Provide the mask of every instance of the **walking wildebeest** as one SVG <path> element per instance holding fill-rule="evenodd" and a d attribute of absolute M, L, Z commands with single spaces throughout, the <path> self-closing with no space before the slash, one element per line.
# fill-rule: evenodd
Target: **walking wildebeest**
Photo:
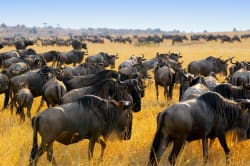
<path fill-rule="evenodd" d="M 250 111 L 240 104 L 231 100 L 226 99 L 219 94 L 215 92 L 208 92 L 196 98 L 189 100 L 174 104 L 165 110 L 165 111 L 158 114 L 157 123 L 157 130 L 153 142 L 151 149 L 149 163 L 151 165 L 156 165 L 158 164 L 162 154 L 169 144 L 170 142 L 174 142 L 173 148 L 169 157 L 170 165 L 174 165 L 177 157 L 184 144 L 185 141 L 191 141 L 195 140 L 202 139 L 204 161 L 207 162 L 208 158 L 208 138 L 214 138 L 218 137 L 220 143 L 223 148 L 227 157 L 230 151 L 228 147 L 226 142 L 225 135 L 229 130 L 236 129 L 242 129 L 247 135 L 247 129 L 249 128 L 250 118 Z"/>
<path fill-rule="evenodd" d="M 54 141 L 60 142 L 65 145 L 76 143 L 84 139 L 89 139 L 89 143 L 88 156 L 91 160 L 93 156 L 94 147 L 96 142 L 100 144 L 102 149 L 99 159 L 102 160 L 104 152 L 106 145 L 105 141 L 111 133 L 115 133 L 119 139 L 128 140 L 131 138 L 132 122 L 132 113 L 130 109 L 131 104 L 127 101 L 106 100 L 96 96 L 91 95 L 87 95 L 75 102 L 62 105 L 57 107 L 49 108 L 32 118 L 33 136 L 33 146 L 31 151 L 30 160 L 30 165 L 36 165 L 39 158 L 46 150 L 47 152 L 47 159 L 54 164 L 56 164 L 55 159 L 53 155 L 53 145 Z M 38 149 L 37 131 L 39 132 L 42 140 L 40 145 Z"/>
<path fill-rule="evenodd" d="M 222 72 L 226 77 L 227 73 L 227 62 L 233 58 L 233 57 L 226 59 L 228 60 L 223 60 L 219 58 L 216 58 L 212 56 L 210 56 L 205 59 L 204 59 L 197 61 L 193 61 L 188 64 L 188 72 L 192 74 L 197 75 L 201 74 L 202 75 L 207 76 L 212 72 L 214 72 L 216 74 Z"/>
<path fill-rule="evenodd" d="M 107 99 L 111 98 L 112 99 L 119 101 L 120 100 L 126 100 L 131 102 L 132 104 L 132 110 L 135 112 L 139 112 L 141 109 L 141 99 L 144 95 L 144 87 L 143 87 L 141 79 L 130 79 L 123 81 L 122 82 L 119 78 L 116 80 L 104 80 L 92 86 L 85 87 L 77 89 L 72 90 L 68 92 L 62 97 L 61 102 L 62 103 L 67 103 L 72 102 L 80 98 L 84 95 L 91 94 Z"/>

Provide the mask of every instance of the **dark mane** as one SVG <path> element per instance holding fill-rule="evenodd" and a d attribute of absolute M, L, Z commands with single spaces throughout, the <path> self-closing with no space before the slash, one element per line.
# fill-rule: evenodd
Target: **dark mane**
<path fill-rule="evenodd" d="M 218 85 L 212 90 L 216 92 L 217 92 L 223 96 L 224 97 L 230 99 L 246 99 L 248 98 L 247 94 L 248 92 L 246 88 L 245 90 L 245 87 L 238 86 L 234 86 L 231 84 L 227 83 L 223 83 Z"/>
<path fill-rule="evenodd" d="M 118 75 L 118 72 L 114 70 L 105 70 L 101 71 L 96 74 L 92 77 L 92 81 L 95 82 L 104 80 L 108 78 L 108 79 L 112 78 L 116 79 Z"/>
<path fill-rule="evenodd" d="M 111 132 L 112 130 L 117 128 L 118 127 L 116 123 L 117 122 L 117 118 L 120 114 L 121 116 L 121 111 L 111 102 L 110 102 L 107 100 L 97 96 L 93 95 L 85 95 L 81 98 L 77 101 L 77 102 L 84 107 L 83 111 L 89 111 L 94 112 L 97 117 L 98 117 L 100 121 L 104 121 L 105 125 L 103 126 L 105 127 L 103 135 L 106 136 L 108 136 Z M 132 112 L 129 112 L 131 116 L 132 116 Z"/>
<path fill-rule="evenodd" d="M 231 100 L 225 98 L 218 93 L 216 92 L 208 92 L 198 97 L 197 100 L 202 102 L 205 103 L 209 110 L 209 111 L 213 112 L 214 115 L 213 115 L 215 119 L 214 124 L 216 126 L 218 122 L 222 122 L 221 121 L 225 124 L 227 129 L 230 129 L 235 126 L 235 125 L 238 121 L 238 119 L 240 115 L 240 106 L 235 102 Z"/>
<path fill-rule="evenodd" d="M 118 101 L 122 99 L 123 99 L 124 95 L 125 95 L 124 92 L 127 88 L 127 86 L 125 85 L 119 84 L 117 81 L 108 79 L 100 82 L 95 85 L 94 88 L 91 88 L 91 94 L 97 95 L 107 99 L 107 98 L 111 98 L 116 100 Z"/>

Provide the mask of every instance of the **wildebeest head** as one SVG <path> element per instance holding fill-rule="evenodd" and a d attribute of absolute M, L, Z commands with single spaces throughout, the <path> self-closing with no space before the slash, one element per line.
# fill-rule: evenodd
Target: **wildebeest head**
<path fill-rule="evenodd" d="M 220 71 L 223 71 L 221 72 L 225 75 L 223 76 L 227 76 L 227 69 L 228 65 L 227 62 L 228 62 L 234 58 L 235 57 L 229 57 L 228 59 L 224 60 L 223 60 L 219 58 L 216 59 L 216 64 Z"/>
<path fill-rule="evenodd" d="M 141 97 L 143 97 L 144 93 L 144 87 L 140 87 L 142 86 L 142 81 L 141 80 L 137 78 L 138 79 L 130 79 L 123 81 L 120 80 L 120 76 L 119 74 L 117 79 L 120 84 L 126 84 L 128 87 L 128 91 L 130 92 L 132 99 L 133 104 L 133 108 L 132 108 L 134 112 L 139 112 L 141 109 Z M 141 83 L 139 83 L 140 81 Z"/>
<path fill-rule="evenodd" d="M 120 110 L 122 110 L 122 112 L 117 120 L 118 124 L 117 122 L 116 133 L 117 133 L 119 138 L 125 140 L 129 140 L 131 138 L 132 132 L 132 115 L 131 106 L 131 102 L 127 101 L 120 101 L 110 100 L 109 102 L 116 106 Z"/>
<path fill-rule="evenodd" d="M 107 54 L 108 64 L 110 64 L 112 69 L 115 68 L 115 60 L 119 58 L 118 55 L 118 54 L 114 55 L 108 55 Z"/>

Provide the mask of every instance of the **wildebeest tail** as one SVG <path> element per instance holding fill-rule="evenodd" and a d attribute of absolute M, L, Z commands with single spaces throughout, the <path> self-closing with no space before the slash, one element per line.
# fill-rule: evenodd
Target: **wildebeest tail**
<path fill-rule="evenodd" d="M 163 138 L 163 134 L 161 130 L 162 130 L 164 123 L 164 118 L 166 114 L 165 112 L 163 113 L 159 113 L 157 117 L 157 130 L 154 138 L 153 143 L 151 148 L 150 157 L 149 165 L 157 165 L 157 161 L 158 162 L 156 157 L 156 153 L 159 148 L 160 148 L 161 140 L 161 139 L 165 139 Z"/>
<path fill-rule="evenodd" d="M 33 136 L 33 144 L 30 156 L 30 161 L 34 160 L 36 156 L 36 155 L 38 152 L 38 144 L 37 133 L 39 129 L 39 117 L 33 117 L 32 120 Z"/>
<path fill-rule="evenodd" d="M 61 98 L 63 95 L 63 88 L 59 85 L 58 84 L 56 88 L 57 90 L 57 98 L 60 105 Z"/>
<path fill-rule="evenodd" d="M 17 112 L 16 113 L 18 114 L 22 114 L 23 112 L 23 107 L 24 101 L 25 101 L 27 96 L 25 95 L 27 94 L 22 94 L 24 93 L 20 94 L 21 96 L 20 100 L 21 98 L 19 105 L 18 109 L 17 107 Z"/>

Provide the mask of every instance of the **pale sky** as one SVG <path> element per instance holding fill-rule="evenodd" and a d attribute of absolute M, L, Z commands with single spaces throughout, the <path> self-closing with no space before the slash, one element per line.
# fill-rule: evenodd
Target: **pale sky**
<path fill-rule="evenodd" d="M 76 29 L 81 28 L 112 28 L 117 29 L 121 28 L 130 29 L 136 29 L 159 28 L 168 31 L 175 29 L 188 32 L 201 32 L 205 30 L 210 32 L 215 31 L 232 31 L 234 27 L 239 30 L 245 30 L 250 29 L 250 1 L 236 0 L 6 0 L 0 2 L 0 23 L 5 23 L 9 25 L 23 24 L 30 27 L 37 26 L 42 27 L 44 22 L 51 26 L 56 27 L 58 23 L 60 27 L 67 28 L 67 27 Z"/>

